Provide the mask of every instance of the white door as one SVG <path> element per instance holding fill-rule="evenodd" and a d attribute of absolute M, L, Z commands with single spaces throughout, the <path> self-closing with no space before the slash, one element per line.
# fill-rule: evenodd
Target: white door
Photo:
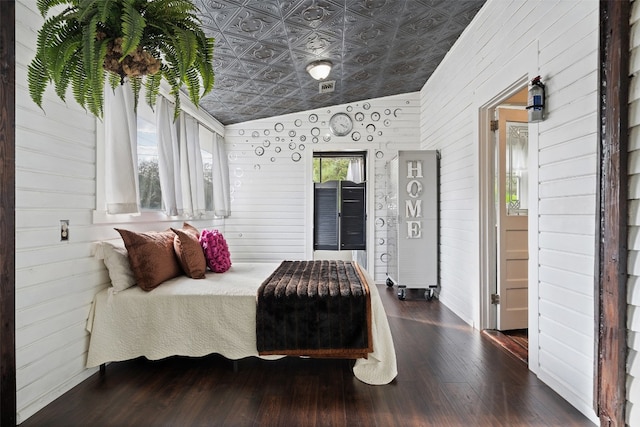
<path fill-rule="evenodd" d="M 498 305 L 497 330 L 526 329 L 528 322 L 528 195 L 528 134 L 527 111 L 501 108 L 496 111 L 498 115 L 497 174 L 497 193 L 496 204 L 497 216 L 497 277 L 499 301 Z"/>

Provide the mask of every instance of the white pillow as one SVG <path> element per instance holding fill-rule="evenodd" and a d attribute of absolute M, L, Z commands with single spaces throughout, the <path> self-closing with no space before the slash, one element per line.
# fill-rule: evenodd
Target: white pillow
<path fill-rule="evenodd" d="M 135 278 L 132 271 L 129 263 L 128 254 L 123 242 L 115 243 L 102 241 L 101 241 L 103 260 L 108 270 L 113 288 L 117 291 L 122 291 L 136 284 Z"/>

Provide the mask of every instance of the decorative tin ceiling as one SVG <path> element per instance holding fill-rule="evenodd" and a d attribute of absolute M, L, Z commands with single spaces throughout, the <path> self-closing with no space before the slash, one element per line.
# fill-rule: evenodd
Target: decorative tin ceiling
<path fill-rule="evenodd" d="M 206 34 L 215 38 L 214 59 L 215 83 L 213 91 L 201 100 L 201 107 L 224 124 L 234 123 L 420 90 L 453 44 L 486 0 L 195 0 Z M 319 94 L 319 81 L 313 80 L 305 70 L 310 61 L 328 58 L 334 65 L 327 80 L 336 80 L 335 92 Z"/>

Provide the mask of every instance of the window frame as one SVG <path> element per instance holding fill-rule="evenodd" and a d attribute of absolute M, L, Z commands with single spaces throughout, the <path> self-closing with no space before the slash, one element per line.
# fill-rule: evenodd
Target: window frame
<path fill-rule="evenodd" d="M 108 214 L 106 210 L 105 185 L 106 168 L 104 160 L 105 144 L 105 129 L 104 122 L 96 117 L 96 177 L 95 208 L 93 212 L 93 224 L 134 223 L 167 222 L 193 219 L 186 215 L 170 216 L 161 210 L 157 211 L 145 210 L 135 214 Z M 225 132 L 224 125 L 204 111 L 195 106 L 187 96 L 182 93 L 180 95 L 181 110 L 195 118 L 201 127 L 203 126 L 215 134 L 224 137 Z M 164 81 L 160 88 L 160 96 L 171 99 L 168 87 Z M 208 211 L 203 217 L 198 218 L 198 220 L 208 220 L 221 218 Z M 144 88 L 139 99 L 144 99 Z"/>

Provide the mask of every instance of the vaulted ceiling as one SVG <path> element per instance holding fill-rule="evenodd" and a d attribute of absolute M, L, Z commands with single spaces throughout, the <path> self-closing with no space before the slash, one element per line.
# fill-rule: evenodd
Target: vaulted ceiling
<path fill-rule="evenodd" d="M 417 91 L 421 88 L 457 39 L 482 6 L 486 0 L 195 0 L 206 34 L 215 38 L 214 59 L 215 83 L 213 91 L 202 99 L 200 106 L 225 125 L 339 104 Z M 334 66 L 327 80 L 336 80 L 334 93 L 319 94 L 319 82 L 311 78 L 306 71 L 307 64 L 318 59 L 330 60 Z"/>

